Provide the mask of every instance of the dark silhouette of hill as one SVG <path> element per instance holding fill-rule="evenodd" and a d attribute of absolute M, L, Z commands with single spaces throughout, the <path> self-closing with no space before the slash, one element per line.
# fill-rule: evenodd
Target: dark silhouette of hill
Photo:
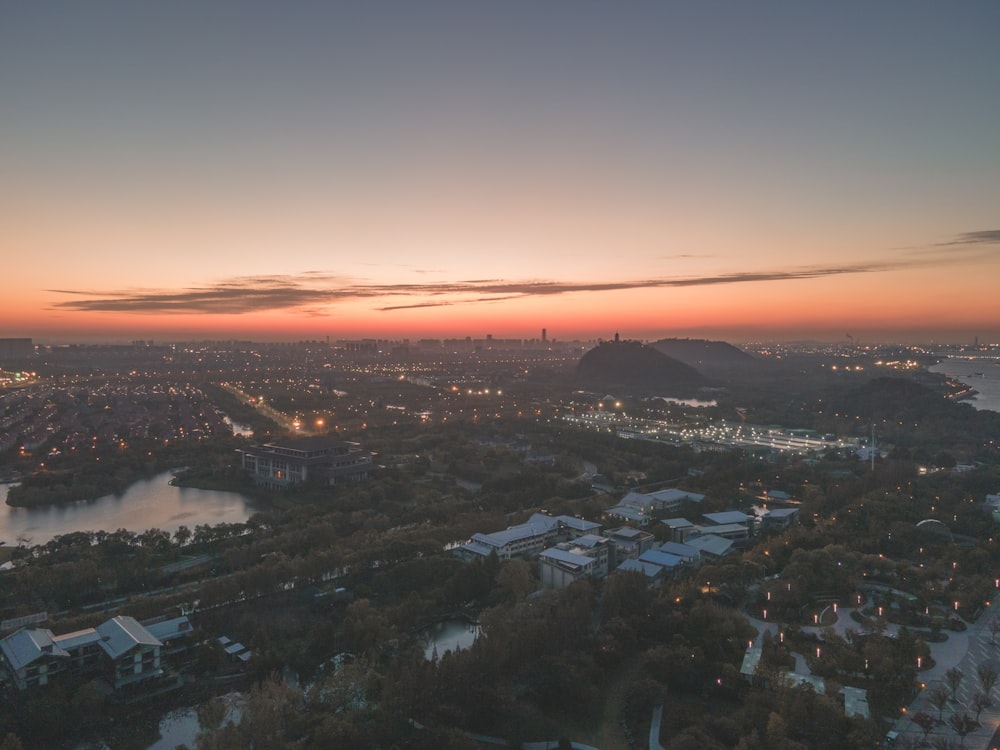
<path fill-rule="evenodd" d="M 657 350 L 672 358 L 704 372 L 703 368 L 722 369 L 742 368 L 759 364 L 759 360 L 727 342 L 698 339 L 690 339 L 668 338 L 656 342 L 650 345 Z"/>
<path fill-rule="evenodd" d="M 623 388 L 635 392 L 690 392 L 709 384 L 706 378 L 694 368 L 642 343 L 635 341 L 605 341 L 583 355 L 577 366 L 576 374 L 578 383 L 589 388 Z"/>

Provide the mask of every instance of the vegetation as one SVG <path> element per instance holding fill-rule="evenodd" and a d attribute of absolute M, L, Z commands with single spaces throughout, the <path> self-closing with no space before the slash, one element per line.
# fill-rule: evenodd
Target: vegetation
<path fill-rule="evenodd" d="M 482 418 L 478 411 L 439 425 L 373 419 L 360 434 L 381 465 L 373 480 L 353 486 L 304 485 L 268 496 L 268 507 L 243 524 L 160 530 L 82 532 L 12 549 L 13 570 L 0 575 L 0 610 L 5 618 L 41 611 L 56 613 L 48 626 L 60 633 L 94 625 L 113 611 L 144 618 L 190 610 L 202 642 L 183 664 L 194 683 L 186 697 L 201 704 L 198 748 L 275 747 L 303 748 L 350 747 L 474 748 L 469 731 L 499 736 L 514 746 L 524 740 L 601 737 L 609 749 L 645 733 L 653 706 L 665 705 L 661 740 L 666 748 L 872 748 L 884 733 L 878 717 L 894 716 L 913 698 L 930 644 L 974 618 L 995 593 L 999 558 L 992 519 L 978 503 L 1000 485 L 995 422 L 922 386 L 879 380 L 842 382 L 821 397 L 819 385 L 797 385 L 788 402 L 769 401 L 749 418 L 783 415 L 808 429 L 868 431 L 862 411 L 898 442 L 874 468 L 836 451 L 807 458 L 704 452 L 582 431 L 531 416 Z M 637 573 L 540 592 L 533 561 L 460 563 L 445 547 L 474 533 L 505 528 L 540 510 L 596 519 L 631 487 L 648 490 L 677 485 L 707 495 L 697 512 L 752 508 L 765 490 L 783 490 L 800 501 L 800 526 L 756 537 L 745 551 L 651 591 Z M 187 465 L 182 481 L 253 492 L 233 463 L 237 439 L 212 439 L 186 445 L 139 444 L 65 463 L 26 481 L 14 500 L 35 503 L 110 482 L 115 490 L 144 474 Z M 50 747 L 109 732 L 99 716 L 123 720 L 142 710 L 113 705 L 88 682 L 64 682 L 56 690 L 3 696 L 15 710 L 0 712 L 1 746 Z M 785 680 L 795 654 L 805 655 L 812 672 L 835 684 L 866 688 L 875 719 L 849 718 L 837 700 Z M 471 649 L 426 660 L 421 633 L 432 622 L 458 617 L 478 620 L 482 633 Z M 971 730 L 998 678 L 995 670 L 951 677 L 976 683 L 981 699 L 962 715 L 950 716 L 951 690 L 927 716 L 932 729 L 945 721 L 962 738 Z M 760 637 L 748 617 L 765 617 L 785 635 L 762 637 L 761 685 L 751 685 L 738 674 L 749 641 Z M 222 633 L 241 641 L 255 653 L 246 674 L 233 684 L 225 657 L 210 644 Z M 855 632 L 843 636 L 831 629 L 833 601 L 857 609 Z M 587 464 L 618 487 L 606 495 L 592 490 Z M 209 698 L 241 686 L 237 713 Z M 735 418 L 736 395 L 721 395 L 714 413 Z M 292 688 L 277 676 L 290 669 L 304 687 Z M 670 409 L 635 400 L 628 408 Z M 321 396 L 309 396 L 307 408 L 323 408 Z M 887 625 L 900 626 L 898 638 L 887 637 Z M 974 472 L 954 469 L 977 460 Z"/>

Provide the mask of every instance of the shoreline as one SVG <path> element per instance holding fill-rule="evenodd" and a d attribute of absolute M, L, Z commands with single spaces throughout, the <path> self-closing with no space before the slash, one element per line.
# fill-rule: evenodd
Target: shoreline
<path fill-rule="evenodd" d="M 987 379 L 985 366 L 989 364 L 1000 366 L 1000 360 L 995 357 L 939 356 L 934 363 L 925 368 L 932 374 L 938 375 L 962 385 L 966 389 L 950 396 L 951 400 L 967 403 L 978 411 L 991 411 L 1000 414 L 1000 378 L 992 377 Z M 958 373 L 959 367 L 954 367 L 948 364 L 968 363 L 970 370 L 975 368 L 975 373 Z M 946 365 L 954 374 L 938 369 Z M 970 382 L 981 378 L 985 383 Z M 997 388 L 984 388 L 984 383 Z"/>

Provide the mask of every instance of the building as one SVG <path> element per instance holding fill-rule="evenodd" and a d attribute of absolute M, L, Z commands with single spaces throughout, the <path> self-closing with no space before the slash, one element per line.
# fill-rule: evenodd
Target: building
<path fill-rule="evenodd" d="M 765 511 L 760 517 L 760 524 L 762 529 L 769 530 L 781 530 L 789 528 L 798 522 L 799 514 L 799 507 L 791 507 L 789 508 L 773 508 Z"/>
<path fill-rule="evenodd" d="M 635 572 L 645 577 L 647 586 L 652 589 L 658 588 L 661 584 L 666 575 L 666 570 L 661 566 L 644 562 L 638 559 L 627 559 L 616 568 L 615 573 Z"/>
<path fill-rule="evenodd" d="M 697 528 L 692 522 L 685 518 L 678 517 L 665 519 L 661 523 L 670 528 L 671 540 L 675 542 L 683 543 L 688 536 L 695 532 Z"/>
<path fill-rule="evenodd" d="M 149 629 L 129 616 L 117 616 L 95 627 L 57 636 L 47 629 L 22 629 L 0 640 L 0 661 L 15 687 L 21 690 L 45 686 L 63 674 L 91 674 L 103 676 L 114 691 L 125 691 L 140 683 L 162 678 L 166 675 L 161 659 L 165 644 Z M 178 638 L 191 629 L 187 617 L 149 626 L 163 634 Z"/>
<path fill-rule="evenodd" d="M 666 576 L 673 576 L 686 565 L 685 560 L 678 556 L 661 550 L 653 549 L 645 552 L 638 558 L 640 562 L 648 564 L 656 565 L 664 569 Z"/>
<path fill-rule="evenodd" d="M 661 551 L 679 557 L 685 562 L 694 565 L 698 563 L 701 557 L 699 549 L 690 545 L 682 543 L 670 541 L 662 544 L 657 548 Z"/>
<path fill-rule="evenodd" d="M 705 495 L 676 488 L 671 488 L 653 492 L 648 495 L 656 505 L 656 509 L 663 512 L 673 513 L 681 510 L 684 504 L 689 503 L 700 503 L 705 497 Z"/>
<path fill-rule="evenodd" d="M 685 503 L 699 503 L 704 499 L 704 495 L 674 488 L 670 488 L 651 493 L 644 493 L 631 491 L 623 497 L 617 506 L 605 510 L 605 517 L 617 519 L 638 526 L 645 526 L 650 524 L 657 515 L 677 513 Z"/>
<path fill-rule="evenodd" d="M 554 547 L 543 551 L 539 556 L 539 574 L 541 582 L 544 586 L 556 588 L 563 588 L 578 580 L 587 577 L 596 577 L 599 573 L 599 567 L 597 558 L 575 551 L 570 551 Z"/>
<path fill-rule="evenodd" d="M 614 549 L 614 561 L 616 566 L 625 560 L 638 558 L 641 554 L 651 548 L 655 541 L 655 537 L 648 532 L 629 526 L 623 526 L 619 528 L 605 530 L 604 534 L 610 541 Z"/>
<path fill-rule="evenodd" d="M 286 439 L 238 450 L 242 458 L 242 467 L 253 479 L 257 485 L 273 489 L 280 489 L 309 480 L 314 480 L 327 485 L 332 485 L 346 481 L 361 481 L 367 479 L 372 467 L 372 455 L 353 443 L 335 443 L 323 436 Z"/>
<path fill-rule="evenodd" d="M 697 549 L 702 559 L 720 559 L 730 554 L 733 550 L 733 541 L 711 533 L 706 533 L 690 537 L 686 543 L 689 546 Z"/>
<path fill-rule="evenodd" d="M 563 542 L 575 540 L 588 535 L 597 535 L 601 528 L 600 524 L 567 515 L 551 516 L 535 512 L 525 523 L 509 527 L 501 531 L 490 533 L 475 533 L 467 543 L 454 549 L 455 554 L 467 560 L 486 557 L 495 552 L 501 561 L 517 557 L 524 558 L 533 557 L 547 547 Z"/>
<path fill-rule="evenodd" d="M 718 526 L 738 524 L 749 530 L 750 524 L 754 517 L 739 511 L 724 511 L 715 513 L 705 513 L 702 517 L 712 525 Z"/>
<path fill-rule="evenodd" d="M 98 645 L 106 656 L 105 671 L 114 689 L 119 690 L 139 682 L 163 676 L 160 659 L 160 652 L 163 644 L 132 617 L 118 616 L 99 625 L 95 630 L 99 638 Z"/>

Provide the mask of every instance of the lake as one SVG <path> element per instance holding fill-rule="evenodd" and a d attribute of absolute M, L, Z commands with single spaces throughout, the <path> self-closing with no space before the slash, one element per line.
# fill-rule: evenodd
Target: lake
<path fill-rule="evenodd" d="M 0 541 L 13 546 L 20 534 L 30 538 L 30 544 L 44 544 L 56 536 L 76 531 L 112 531 L 123 528 L 137 533 L 154 527 L 172 533 L 182 524 L 192 529 L 198 524 L 243 523 L 257 510 L 250 499 L 239 493 L 171 486 L 169 482 L 174 474 L 168 471 L 134 483 L 121 496 L 109 495 L 94 500 L 33 508 L 14 508 L 5 504 L 10 485 L 0 485 Z"/>
<path fill-rule="evenodd" d="M 425 657 L 429 660 L 433 658 L 436 651 L 438 657 L 443 656 L 445 652 L 450 651 L 454 652 L 467 649 L 473 644 L 480 632 L 480 626 L 456 619 L 452 619 L 439 622 L 426 629 L 423 634 L 425 641 Z"/>

